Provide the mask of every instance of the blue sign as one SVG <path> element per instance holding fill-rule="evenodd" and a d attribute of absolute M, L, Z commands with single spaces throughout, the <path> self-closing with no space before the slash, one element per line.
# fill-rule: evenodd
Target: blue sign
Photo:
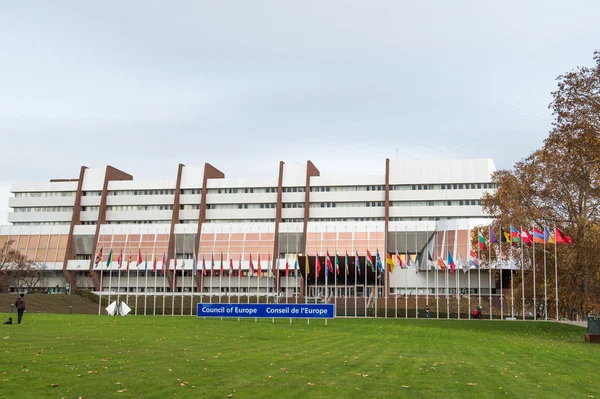
<path fill-rule="evenodd" d="M 330 319 L 335 317 L 334 304 L 230 304 L 216 303 L 208 304 L 198 303 L 197 308 L 197 317 L 217 317 L 221 318 L 225 317 L 242 318 L 309 318 Z"/>

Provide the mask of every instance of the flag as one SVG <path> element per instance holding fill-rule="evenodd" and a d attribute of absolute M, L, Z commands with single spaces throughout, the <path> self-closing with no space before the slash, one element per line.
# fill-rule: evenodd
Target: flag
<path fill-rule="evenodd" d="M 519 231 L 520 230 L 518 230 L 512 226 L 510 226 L 510 232 L 511 242 L 516 245 L 521 243 L 521 235 Z"/>
<path fill-rule="evenodd" d="M 506 232 L 501 228 L 500 227 L 501 243 L 509 243 L 510 241 L 510 236 L 508 232 Z"/>
<path fill-rule="evenodd" d="M 223 262 L 223 254 L 221 250 L 220 255 L 220 276 L 223 276 L 224 271 Z"/>
<path fill-rule="evenodd" d="M 275 276 L 273 272 L 272 267 L 271 253 L 268 253 L 268 262 L 267 267 L 268 273 L 268 277 L 274 278 Z M 279 268 L 279 260 L 278 258 L 276 263 L 277 271 Z"/>
<path fill-rule="evenodd" d="M 391 273 L 393 272 L 395 265 L 393 260 L 391 254 L 387 253 L 386 259 L 386 263 L 388 266 L 390 274 Z"/>
<path fill-rule="evenodd" d="M 157 259 L 156 254 L 153 254 L 153 272 L 156 273 L 157 265 Z"/>
<path fill-rule="evenodd" d="M 356 251 L 355 260 L 356 267 L 359 275 L 361 274 L 360 263 L 358 251 Z"/>
<path fill-rule="evenodd" d="M 556 226 L 555 228 L 555 240 L 557 244 L 560 243 L 564 243 L 569 245 L 572 244 L 572 240 L 570 236 L 567 236 L 562 233 Z"/>
<path fill-rule="evenodd" d="M 531 246 L 532 242 L 533 242 L 533 238 L 525 229 L 521 228 L 521 236 L 522 242 Z"/>
<path fill-rule="evenodd" d="M 316 267 L 316 277 L 317 279 L 320 273 L 321 267 L 318 253 L 316 253 L 316 261 L 315 259 Z"/>
<path fill-rule="evenodd" d="M 410 255 L 407 250 L 406 252 L 405 250 L 405 264 L 406 268 L 410 267 L 412 264 L 412 260 Z"/>
<path fill-rule="evenodd" d="M 108 259 L 107 257 L 106 268 L 107 266 L 107 269 L 112 261 L 113 253 L 112 247 L 109 252 Z"/>
<path fill-rule="evenodd" d="M 214 277 L 214 253 L 211 253 L 211 277 Z"/>
<path fill-rule="evenodd" d="M 376 264 L 377 270 L 379 270 L 382 274 L 384 271 L 384 270 L 381 258 L 377 248 L 376 253 Z"/>
<path fill-rule="evenodd" d="M 478 231 L 478 245 L 481 250 L 486 251 L 487 251 L 487 244 L 485 239 L 481 232 L 482 231 Z"/>
<path fill-rule="evenodd" d="M 96 256 L 95 261 L 95 266 L 96 268 L 102 259 L 103 253 L 103 247 L 101 247 Z"/>
<path fill-rule="evenodd" d="M 310 270 L 309 257 L 307 253 L 305 256 L 306 263 L 305 261 L 306 265 L 305 266 L 306 272 L 307 277 L 310 273 Z"/>
<path fill-rule="evenodd" d="M 260 257 L 260 253 L 258 253 L 257 266 L 257 273 L 258 277 L 262 277 L 262 267 Z"/>
<path fill-rule="evenodd" d="M 490 243 L 497 243 L 499 242 L 490 225 L 489 230 L 489 239 Z"/>
<path fill-rule="evenodd" d="M 120 269 L 122 266 L 123 258 L 123 254 L 122 249 L 121 247 L 120 253 L 118 257 L 117 262 L 119 266 Z"/>
<path fill-rule="evenodd" d="M 337 252 L 336 251 L 335 260 L 335 266 L 336 274 L 340 275 L 339 274 L 340 272 L 339 269 L 340 269 L 339 264 L 339 260 Z"/>
<path fill-rule="evenodd" d="M 435 266 L 434 261 L 433 262 L 432 256 L 429 250 L 428 251 L 428 257 L 427 259 L 428 269 L 432 267 L 430 266 Z"/>
<path fill-rule="evenodd" d="M 287 259 L 286 257 L 285 272 L 285 273 L 286 278 L 289 274 L 289 264 Z"/>
<path fill-rule="evenodd" d="M 132 262 L 132 256 L 133 255 L 129 254 L 128 262 L 126 267 L 126 271 L 129 271 L 129 266 Z"/>
<path fill-rule="evenodd" d="M 329 272 L 333 273 L 333 268 L 329 253 L 328 254 L 328 250 L 326 253 L 326 265 Z"/>
<path fill-rule="evenodd" d="M 140 265 L 143 261 L 141 253 L 141 251 L 139 248 L 138 251 L 137 265 Z"/>
<path fill-rule="evenodd" d="M 148 267 L 148 262 L 147 253 L 146 251 L 145 258 L 145 271 L 147 271 Z"/>
<path fill-rule="evenodd" d="M 194 252 L 193 259 L 193 276 L 195 276 L 197 271 L 197 260 L 196 255 Z"/>
<path fill-rule="evenodd" d="M 232 275 L 234 271 L 234 267 L 233 260 L 230 256 L 229 262 L 230 264 L 230 269 L 229 274 Z"/>
<path fill-rule="evenodd" d="M 441 270 L 444 271 L 448 268 L 447 267 L 443 261 L 442 257 L 438 257 L 437 263 Z"/>
<path fill-rule="evenodd" d="M 297 278 L 298 270 L 298 255 L 296 255 L 296 257 L 294 265 L 294 278 Z"/>
<path fill-rule="evenodd" d="M 457 255 L 458 258 L 457 261 L 458 266 L 463 270 L 463 273 L 466 273 L 469 267 L 468 263 L 464 261 L 460 252 L 458 252 Z"/>
<path fill-rule="evenodd" d="M 369 250 L 367 250 L 366 262 L 366 266 L 364 267 L 370 267 L 373 272 L 375 272 L 375 270 L 373 260 Z"/>
<path fill-rule="evenodd" d="M 348 268 L 349 262 L 348 253 L 346 250 L 345 259 L 345 271 L 347 276 L 349 273 L 349 266 Z"/>
<path fill-rule="evenodd" d="M 162 272 L 164 275 L 165 271 L 165 270 L 167 262 L 166 252 L 163 253 L 162 266 Z"/>
<path fill-rule="evenodd" d="M 548 228 L 546 226 L 544 229 L 544 238 L 546 243 L 551 244 L 555 244 L 554 234 L 550 232 Z"/>
<path fill-rule="evenodd" d="M 404 265 L 402 260 L 400 256 L 396 250 L 395 259 L 395 266 L 397 267 L 404 268 Z"/>
<path fill-rule="evenodd" d="M 242 274 L 242 261 L 240 256 L 238 266 L 238 278 L 240 278 L 241 280 Z"/>
<path fill-rule="evenodd" d="M 206 267 L 204 253 L 202 256 L 202 263 L 203 275 L 206 276 Z"/>
<path fill-rule="evenodd" d="M 448 265 L 450 268 L 452 275 L 454 275 L 456 266 L 452 258 L 450 251 L 448 251 Z"/>
<path fill-rule="evenodd" d="M 251 273 L 250 277 L 253 277 L 255 273 L 254 264 L 253 265 L 252 256 L 250 252 L 250 257 L 249 266 Z"/>
<path fill-rule="evenodd" d="M 541 230 L 535 227 L 533 229 L 533 242 L 535 243 L 539 243 L 543 244 L 545 242 L 544 237 L 544 232 Z"/>
<path fill-rule="evenodd" d="M 477 254 L 472 250 L 470 250 L 469 257 L 469 261 L 468 259 L 469 265 L 479 268 L 479 262 Z"/>

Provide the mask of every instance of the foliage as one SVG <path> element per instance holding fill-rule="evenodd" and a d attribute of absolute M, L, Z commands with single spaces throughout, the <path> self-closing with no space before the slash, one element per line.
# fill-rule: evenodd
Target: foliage
<path fill-rule="evenodd" d="M 32 262 L 27 259 L 26 256 L 13 247 L 14 242 L 12 240 L 5 243 L 0 249 L 0 292 L 7 292 L 10 286 L 31 289 L 37 285 L 43 276 L 43 268 L 38 267 Z"/>
<path fill-rule="evenodd" d="M 118 317 L 79 315 L 48 315 L 28 313 L 21 327 L 0 325 L 4 343 L 0 387 L 3 397 L 36 398 L 111 398 L 169 397 L 186 398 L 273 398 L 292 397 L 331 398 L 400 398 L 405 397 L 432 398 L 530 397 L 557 398 L 597 396 L 600 386 L 596 371 L 600 366 L 600 347 L 583 343 L 584 328 L 549 322 L 519 322 L 476 320 L 407 320 L 333 319 L 325 326 L 323 321 L 287 320 L 210 319 L 139 316 Z"/>
<path fill-rule="evenodd" d="M 512 170 L 499 170 L 493 174 L 492 181 L 499 187 L 495 193 L 485 195 L 482 199 L 483 208 L 496 218 L 495 231 L 499 237 L 499 225 L 506 229 L 511 225 L 530 229 L 534 225 L 540 228 L 547 226 L 551 229 L 556 225 L 567 235 L 572 237 L 573 245 L 558 245 L 557 250 L 559 270 L 559 307 L 562 314 L 572 317 L 577 313 L 582 317 L 590 310 L 598 310 L 600 295 L 600 266 L 597 259 L 600 250 L 600 51 L 595 51 L 594 56 L 595 65 L 591 67 L 580 67 L 558 77 L 558 89 L 552 93 L 554 99 L 550 105 L 555 118 L 551 132 L 542 147 L 514 165 Z M 529 271 L 524 277 L 526 286 L 532 287 L 532 251 L 527 248 L 524 254 Z M 554 267 L 554 246 L 547 246 L 547 260 Z M 541 260 L 544 254 L 542 246 L 537 245 L 536 258 Z M 548 282 L 549 286 L 554 286 L 554 273 L 550 273 Z M 536 288 L 541 289 L 539 277 L 536 281 Z M 516 256 L 521 256 L 518 248 Z"/>

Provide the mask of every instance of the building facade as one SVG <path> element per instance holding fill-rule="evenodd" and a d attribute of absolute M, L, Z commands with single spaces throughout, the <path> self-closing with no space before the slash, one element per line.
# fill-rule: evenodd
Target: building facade
<path fill-rule="evenodd" d="M 7 226 L 0 226 L 0 246 L 8 241 L 45 272 L 38 286 L 52 292 L 62 292 L 80 288 L 96 291 L 118 291 L 134 294 L 163 292 L 281 295 L 288 297 L 349 296 L 450 293 L 476 286 L 475 274 L 461 278 L 445 278 L 441 284 L 439 274 L 434 272 L 438 258 L 447 263 L 449 254 L 466 268 L 470 249 L 469 236 L 471 228 L 491 221 L 480 205 L 481 196 L 495 189 L 489 178 L 495 169 L 492 159 L 391 161 L 386 159 L 378 176 L 322 175 L 313 163 L 291 164 L 280 163 L 270 179 L 232 179 L 210 164 L 199 167 L 177 166 L 171 180 L 137 181 L 129 174 L 112 167 L 98 168 L 81 167 L 77 178 L 52 180 L 41 183 L 17 183 L 12 186 Z M 383 272 L 366 267 L 368 253 L 376 261 L 378 253 L 384 268 Z M 396 264 L 412 263 L 413 267 L 390 270 L 385 264 L 388 253 Z M 477 285 L 480 294 L 497 293 L 496 282 L 487 288 Z M 17 291 L 24 287 L 12 286 L 8 290 Z M 321 268 L 317 276 L 317 255 Z"/>

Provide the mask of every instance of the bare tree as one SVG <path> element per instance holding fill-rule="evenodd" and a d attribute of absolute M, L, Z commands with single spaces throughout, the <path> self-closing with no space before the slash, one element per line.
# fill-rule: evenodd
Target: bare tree
<path fill-rule="evenodd" d="M 30 289 L 39 283 L 42 274 L 39 268 L 35 266 L 33 262 L 27 260 L 26 256 L 13 247 L 14 240 L 5 243 L 0 249 L 0 292 L 7 292 L 11 286 L 26 287 Z"/>

